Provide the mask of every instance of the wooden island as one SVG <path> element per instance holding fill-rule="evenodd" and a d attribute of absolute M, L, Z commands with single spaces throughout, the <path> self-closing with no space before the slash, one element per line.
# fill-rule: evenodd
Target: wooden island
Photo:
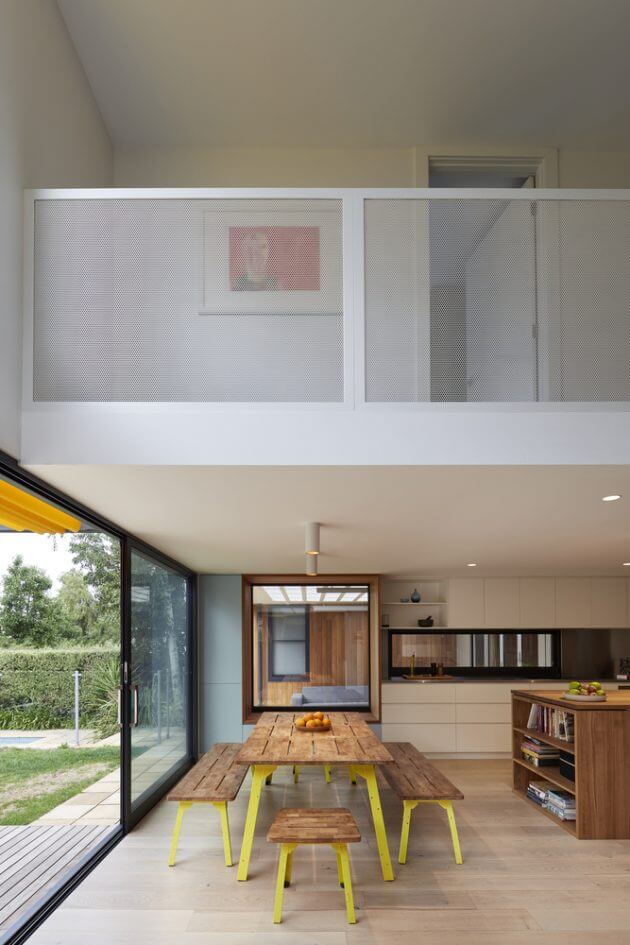
<path fill-rule="evenodd" d="M 526 802 L 579 839 L 630 839 L 630 691 L 609 691 L 605 702 L 575 702 L 562 699 L 556 691 L 523 691 L 515 690 L 512 694 L 513 788 Z M 576 820 L 562 820 L 527 796 L 528 787 L 531 781 L 545 781 L 552 790 L 559 789 L 575 797 Z M 523 740 L 531 739 L 562 752 L 565 758 L 572 757 L 575 765 L 575 781 L 561 774 L 558 762 L 539 767 L 522 757 Z M 527 727 L 532 705 L 539 706 L 549 719 L 553 710 L 570 715 L 569 723 L 573 722 L 573 741 Z"/>

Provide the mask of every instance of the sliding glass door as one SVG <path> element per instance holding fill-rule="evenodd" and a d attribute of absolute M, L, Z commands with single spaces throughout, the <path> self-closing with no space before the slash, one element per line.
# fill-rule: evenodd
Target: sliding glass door
<path fill-rule="evenodd" d="M 191 589 L 189 576 L 169 566 L 147 553 L 131 548 L 129 563 L 130 594 L 129 613 L 130 632 L 128 706 L 129 714 L 129 780 L 130 822 L 135 822 L 151 805 L 156 795 L 162 794 L 166 786 L 188 763 L 192 754 L 191 722 Z"/>

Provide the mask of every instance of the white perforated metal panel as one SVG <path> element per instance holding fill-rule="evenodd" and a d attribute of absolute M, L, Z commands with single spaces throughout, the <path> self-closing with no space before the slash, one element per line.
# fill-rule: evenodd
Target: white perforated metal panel
<path fill-rule="evenodd" d="M 630 399 L 630 202 L 621 200 L 457 199 L 368 199 L 365 203 L 366 400 L 374 402 L 444 401 L 510 402 L 545 401 L 625 401 Z"/>
<path fill-rule="evenodd" d="M 338 402 L 343 400 L 342 211 L 340 200 L 306 199 L 117 199 L 38 200 L 35 208 L 33 400 L 38 401 Z"/>

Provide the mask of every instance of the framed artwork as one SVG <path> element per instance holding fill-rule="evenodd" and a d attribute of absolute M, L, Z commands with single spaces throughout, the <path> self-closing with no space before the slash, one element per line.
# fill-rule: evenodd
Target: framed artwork
<path fill-rule="evenodd" d="M 340 314 L 342 310 L 342 257 L 340 216 L 327 213 L 230 212 L 208 212 L 204 213 L 204 307 L 200 314 L 211 315 L 236 314 L 255 315 Z"/>

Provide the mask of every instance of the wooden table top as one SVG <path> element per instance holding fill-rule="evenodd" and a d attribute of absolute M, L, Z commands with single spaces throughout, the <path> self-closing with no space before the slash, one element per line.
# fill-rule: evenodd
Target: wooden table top
<path fill-rule="evenodd" d="M 630 709 L 630 691 L 607 690 L 604 684 L 607 697 L 606 701 L 588 701 L 576 701 L 563 699 L 558 691 L 513 690 L 512 695 L 533 702 L 542 702 L 573 711 L 599 711 L 622 710 Z"/>
<path fill-rule="evenodd" d="M 253 731 L 237 755 L 236 760 L 239 764 L 306 765 L 343 764 L 352 765 L 385 764 L 394 762 L 392 756 L 359 713 L 353 712 L 331 712 L 327 714 L 331 721 L 331 730 L 324 732 L 317 732 L 295 728 L 294 720 L 304 713 L 268 712 L 262 713 Z"/>

